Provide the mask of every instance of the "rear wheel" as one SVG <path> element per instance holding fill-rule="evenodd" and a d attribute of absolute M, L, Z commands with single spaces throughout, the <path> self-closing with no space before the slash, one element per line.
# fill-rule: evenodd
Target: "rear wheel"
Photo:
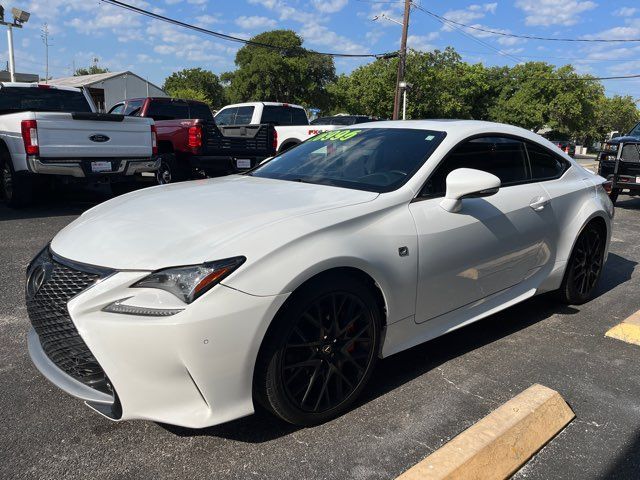
<path fill-rule="evenodd" d="M 160 185 L 178 182 L 188 180 L 190 176 L 188 170 L 178 163 L 175 154 L 171 153 L 167 153 L 160 156 L 161 161 L 160 166 L 156 172 L 156 182 Z"/>
<path fill-rule="evenodd" d="M 0 159 L 0 192 L 6 204 L 11 207 L 22 207 L 31 203 L 33 198 L 33 180 L 31 176 L 28 172 L 15 172 L 7 152 Z"/>
<path fill-rule="evenodd" d="M 368 287 L 349 277 L 336 277 L 313 282 L 297 293 L 276 321 L 275 326 L 265 340 L 256 368 L 255 394 L 260 403 L 285 421 L 302 426 L 309 426 L 322 423 L 343 413 L 355 400 L 366 384 L 376 363 L 380 337 L 381 314 L 374 295 Z"/>
<path fill-rule="evenodd" d="M 613 204 L 615 205 L 616 201 L 617 202 L 621 189 L 611 189 L 613 190 L 609 193 L 609 197 Z"/>
<path fill-rule="evenodd" d="M 592 296 L 602 272 L 606 239 L 603 230 L 596 223 L 591 222 L 584 229 L 579 236 L 572 252 L 559 293 L 561 299 L 564 303 L 577 305 L 582 304 L 589 300 Z"/>

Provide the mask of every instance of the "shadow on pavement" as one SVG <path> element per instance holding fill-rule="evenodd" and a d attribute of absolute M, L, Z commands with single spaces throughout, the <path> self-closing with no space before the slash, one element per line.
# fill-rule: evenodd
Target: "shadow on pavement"
<path fill-rule="evenodd" d="M 20 208 L 11 208 L 7 206 L 0 200 L 0 221 L 26 219 L 79 215 L 88 209 L 115 196 L 109 185 L 79 185 L 72 185 L 58 186 L 39 191 L 32 205 Z"/>
<path fill-rule="evenodd" d="M 579 313 L 579 309 L 561 304 L 555 300 L 553 293 L 541 295 L 470 325 L 386 359 L 379 362 L 369 384 L 353 408 L 357 408 L 385 394 L 455 358 L 517 332 L 548 318 L 556 313 L 569 314 Z M 202 436 L 215 436 L 248 443 L 261 443 L 295 432 L 298 428 L 283 422 L 263 411 L 259 411 L 254 415 L 220 425 L 199 430 L 166 425 L 160 425 L 170 432 L 181 437 Z M 599 296 L 613 289 L 629 279 L 636 263 L 614 254 L 610 254 L 596 295 Z"/>
<path fill-rule="evenodd" d="M 640 197 L 636 197 L 628 196 L 622 193 L 616 203 L 615 208 L 634 210 L 640 209 Z"/>
<path fill-rule="evenodd" d="M 633 480 L 640 478 L 640 433 L 637 433 L 634 439 L 624 451 L 622 451 L 608 469 L 606 474 L 602 478 L 606 479 Z"/>

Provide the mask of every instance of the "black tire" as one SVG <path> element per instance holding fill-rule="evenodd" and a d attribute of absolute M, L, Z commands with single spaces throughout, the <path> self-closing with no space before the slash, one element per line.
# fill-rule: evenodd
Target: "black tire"
<path fill-rule="evenodd" d="M 619 189 L 614 189 L 609 193 L 609 197 L 613 204 L 615 205 L 617 201 L 621 190 Z"/>
<path fill-rule="evenodd" d="M 558 292 L 559 298 L 563 303 L 574 305 L 580 305 L 591 299 L 601 275 L 604 259 L 604 253 L 606 242 L 606 232 L 592 220 L 583 230 L 578 237 L 570 257 L 561 286 Z"/>
<path fill-rule="evenodd" d="M 161 155 L 160 156 L 161 163 L 156 173 L 156 180 L 159 185 L 161 185 L 183 181 L 190 179 L 190 174 L 189 170 L 179 163 L 174 153 L 166 153 Z"/>
<path fill-rule="evenodd" d="M 34 182 L 31 174 L 27 172 L 15 172 L 11 161 L 7 152 L 3 152 L 0 157 L 0 193 L 5 202 L 9 207 L 16 208 L 27 206 L 33 202 Z"/>
<path fill-rule="evenodd" d="M 283 146 L 281 146 L 279 151 L 277 153 L 279 154 L 284 152 L 298 145 L 300 143 L 298 142 L 290 142 L 288 143 L 287 143 Z"/>
<path fill-rule="evenodd" d="M 261 405 L 285 421 L 300 426 L 310 426 L 320 424 L 338 416 L 347 410 L 365 386 L 376 364 L 380 341 L 382 314 L 371 288 L 349 275 L 320 278 L 310 282 L 297 291 L 279 314 L 263 343 L 256 367 L 254 379 L 254 396 Z"/>

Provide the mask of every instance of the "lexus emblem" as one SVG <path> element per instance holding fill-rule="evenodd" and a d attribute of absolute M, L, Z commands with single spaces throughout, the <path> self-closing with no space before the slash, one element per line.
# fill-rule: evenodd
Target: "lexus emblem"
<path fill-rule="evenodd" d="M 35 266 L 28 278 L 27 283 L 27 287 L 28 293 L 30 297 L 34 297 L 38 292 L 42 286 L 49 278 L 51 274 L 52 270 L 52 265 L 48 263 L 43 263 Z"/>
<path fill-rule="evenodd" d="M 94 142 L 101 143 L 103 143 L 109 141 L 110 139 L 111 138 L 106 135 L 100 134 L 96 134 L 89 136 L 89 139 Z"/>

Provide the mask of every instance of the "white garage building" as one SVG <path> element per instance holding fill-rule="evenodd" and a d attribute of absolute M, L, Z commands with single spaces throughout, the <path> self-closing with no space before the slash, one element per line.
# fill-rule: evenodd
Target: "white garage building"
<path fill-rule="evenodd" d="M 143 78 L 129 71 L 124 71 L 59 78 L 49 80 L 48 84 L 73 87 L 85 87 L 90 93 L 99 111 L 107 111 L 115 104 L 128 98 L 134 98 L 151 96 L 152 97 L 166 97 L 168 96 L 162 89 Z"/>

